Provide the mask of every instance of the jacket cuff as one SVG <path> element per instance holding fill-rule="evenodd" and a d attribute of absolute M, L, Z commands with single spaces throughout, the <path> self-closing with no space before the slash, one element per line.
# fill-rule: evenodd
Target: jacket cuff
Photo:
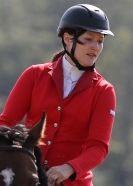
<path fill-rule="evenodd" d="M 80 167 L 75 161 L 71 160 L 67 162 L 74 170 L 74 173 L 68 178 L 72 181 L 73 181 L 78 178 L 82 176 L 83 172 L 83 171 Z"/>
<path fill-rule="evenodd" d="M 74 181 L 76 178 L 76 172 L 74 172 L 69 178 L 70 181 Z"/>

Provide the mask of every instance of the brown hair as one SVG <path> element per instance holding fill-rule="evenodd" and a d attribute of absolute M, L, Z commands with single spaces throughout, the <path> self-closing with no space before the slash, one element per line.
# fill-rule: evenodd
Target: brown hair
<path fill-rule="evenodd" d="M 63 49 L 60 50 L 55 53 L 54 54 L 52 58 L 52 62 L 56 61 L 57 59 L 65 54 L 65 50 Z"/>

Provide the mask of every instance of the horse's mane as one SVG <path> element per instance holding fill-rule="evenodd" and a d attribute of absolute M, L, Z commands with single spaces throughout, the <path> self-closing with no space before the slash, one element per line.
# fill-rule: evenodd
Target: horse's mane
<path fill-rule="evenodd" d="M 38 186 L 42 186 L 46 185 L 47 176 L 46 176 L 44 168 L 42 167 L 41 160 L 41 152 L 39 147 L 37 146 L 35 146 L 34 150 L 34 154 L 36 158 L 36 164 L 38 168 L 38 173 L 40 185 Z"/>
<path fill-rule="evenodd" d="M 4 126 L 0 126 L 0 139 L 3 139 L 4 142 L 4 139 L 6 143 L 7 141 L 7 144 L 15 145 L 16 144 L 22 146 L 26 139 L 27 139 L 28 135 L 28 130 L 23 124 L 19 124 L 15 126 L 11 128 L 12 127 Z"/>

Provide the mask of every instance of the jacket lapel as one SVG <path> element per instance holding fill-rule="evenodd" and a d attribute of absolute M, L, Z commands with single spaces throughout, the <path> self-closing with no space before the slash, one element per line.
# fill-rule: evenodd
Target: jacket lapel
<path fill-rule="evenodd" d="M 63 98 L 63 75 L 62 62 L 62 58 L 61 58 L 57 61 L 53 62 L 53 64 L 51 70 L 50 69 L 49 73 L 51 76 L 55 84 L 58 94 L 61 99 Z"/>
<path fill-rule="evenodd" d="M 71 96 L 80 92 L 90 87 L 94 84 L 94 81 L 95 83 L 98 79 L 96 72 L 95 71 L 93 72 L 85 72 L 81 77 L 77 83 L 74 89 L 73 90 L 70 95 L 71 95 Z"/>
<path fill-rule="evenodd" d="M 51 70 L 50 69 L 49 73 L 51 76 L 55 84 L 58 94 L 61 99 L 63 99 L 63 75 L 62 62 L 62 58 L 59 58 L 57 61 L 53 62 Z M 92 72 L 87 72 L 83 73 L 83 74 L 77 83 L 73 90 L 67 98 L 68 98 L 88 88 L 89 87 L 91 87 L 94 83 L 95 82 L 99 79 L 96 71 Z"/>

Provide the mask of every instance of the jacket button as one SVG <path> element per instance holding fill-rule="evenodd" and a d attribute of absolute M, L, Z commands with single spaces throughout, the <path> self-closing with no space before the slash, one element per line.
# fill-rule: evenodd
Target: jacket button
<path fill-rule="evenodd" d="M 51 145 L 52 142 L 50 140 L 46 142 L 48 143 L 46 144 Z"/>
<path fill-rule="evenodd" d="M 61 106 L 58 106 L 57 109 L 59 111 L 61 111 Z"/>
<path fill-rule="evenodd" d="M 57 128 L 58 127 L 58 123 L 54 123 L 54 127 Z"/>
<path fill-rule="evenodd" d="M 47 165 L 48 164 L 48 160 L 45 160 L 44 163 L 44 165 Z"/>

